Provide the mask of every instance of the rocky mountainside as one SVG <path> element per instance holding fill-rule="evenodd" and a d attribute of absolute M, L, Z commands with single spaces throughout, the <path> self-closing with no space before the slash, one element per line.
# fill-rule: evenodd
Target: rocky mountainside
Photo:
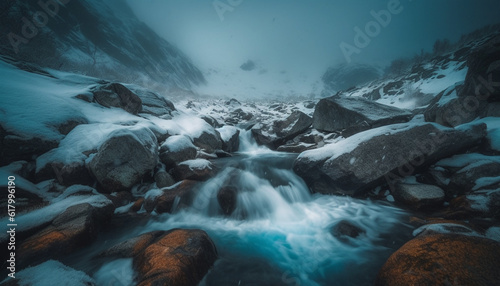
<path fill-rule="evenodd" d="M 203 75 L 180 50 L 157 35 L 147 26 L 138 20 L 133 13 L 123 1 L 104 1 L 84 0 L 62 1 L 9 1 L 0 3 L 0 53 L 13 59 L 36 64 L 40 66 L 118 81 L 159 86 L 163 88 L 179 88 L 189 90 L 194 86 L 205 82 Z"/>

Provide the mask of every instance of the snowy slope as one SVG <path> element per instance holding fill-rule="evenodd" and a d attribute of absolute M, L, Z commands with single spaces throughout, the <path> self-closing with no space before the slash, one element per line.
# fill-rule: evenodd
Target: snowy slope
<path fill-rule="evenodd" d="M 194 86 L 205 82 L 203 75 L 180 50 L 161 38 L 143 23 L 139 21 L 123 1 L 103 1 L 92 0 L 70 1 L 65 6 L 59 5 L 54 16 L 49 18 L 45 26 L 37 30 L 37 34 L 26 42 L 13 46 L 9 37 L 3 36 L 12 33 L 22 37 L 23 17 L 30 19 L 32 14 L 43 9 L 36 0 L 28 1 L 3 1 L 0 5 L 1 14 L 0 21 L 0 54 L 7 55 L 19 60 L 35 63 L 41 66 L 95 76 L 106 79 L 150 85 L 154 84 L 163 87 L 189 89 Z"/>

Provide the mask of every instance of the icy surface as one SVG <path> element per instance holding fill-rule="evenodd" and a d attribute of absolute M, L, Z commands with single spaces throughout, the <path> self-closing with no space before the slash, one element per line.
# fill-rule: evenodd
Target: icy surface
<path fill-rule="evenodd" d="M 50 260 L 41 264 L 24 269 L 14 275 L 20 286 L 42 286 L 65 285 L 83 286 L 94 285 L 95 281 L 85 273 L 71 268 L 58 261 Z M 12 278 L 7 278 L 4 282 L 5 282 Z"/>

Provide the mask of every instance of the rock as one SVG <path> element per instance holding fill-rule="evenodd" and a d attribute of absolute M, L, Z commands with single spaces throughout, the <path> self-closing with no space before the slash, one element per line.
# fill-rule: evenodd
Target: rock
<path fill-rule="evenodd" d="M 236 99 L 232 98 L 224 103 L 227 105 L 236 106 L 241 106 L 241 103 Z"/>
<path fill-rule="evenodd" d="M 53 260 L 49 260 L 38 265 L 27 268 L 20 271 L 15 274 L 16 279 L 11 279 L 3 285 L 7 286 L 26 285 L 53 285 L 56 283 L 59 285 L 88 286 L 93 286 L 97 285 L 96 281 L 83 272 L 76 270 L 65 265 L 58 261 Z M 43 275 L 49 273 L 51 275 Z"/>
<path fill-rule="evenodd" d="M 240 131 L 238 128 L 231 126 L 224 126 L 221 128 L 217 129 L 221 137 L 222 143 L 222 150 L 226 152 L 231 153 L 238 151 L 239 147 L 239 139 Z"/>
<path fill-rule="evenodd" d="M 126 205 L 133 201 L 133 197 L 131 193 L 126 191 L 122 191 L 117 193 L 107 194 L 105 195 L 113 204 L 115 208 L 118 208 Z"/>
<path fill-rule="evenodd" d="M 347 237 L 354 238 L 358 237 L 361 233 L 362 234 L 366 233 L 366 231 L 349 221 L 345 220 L 341 220 L 331 228 L 331 233 L 333 236 L 341 241 L 345 242 L 349 241 Z"/>
<path fill-rule="evenodd" d="M 500 218 L 500 189 L 495 189 L 493 190 L 487 190 L 479 191 L 466 195 L 457 197 L 450 202 L 450 209 L 445 216 L 452 218 L 468 218 L 476 216 L 491 218 Z"/>
<path fill-rule="evenodd" d="M 26 137 L 14 134 L 3 129 L 2 125 L 0 123 L 0 165 L 6 165 L 14 161 L 24 160 L 25 161 L 31 161 L 41 154 L 48 152 L 48 151 L 57 147 L 59 143 L 58 141 L 39 137 Z"/>
<path fill-rule="evenodd" d="M 392 186 L 396 180 L 412 174 L 417 170 L 422 169 L 441 159 L 458 153 L 479 144 L 486 135 L 485 125 L 481 124 L 459 129 L 441 128 L 431 124 L 398 124 L 378 128 L 360 133 L 336 143 L 329 144 L 324 147 L 301 153 L 295 161 L 293 168 L 296 173 L 303 178 L 313 191 L 328 194 L 339 194 L 358 195 L 385 182 Z"/>
<path fill-rule="evenodd" d="M 208 115 L 204 115 L 200 118 L 202 119 L 206 122 L 211 126 L 214 128 L 218 128 L 222 127 L 222 123 L 221 125 L 214 117 Z"/>
<path fill-rule="evenodd" d="M 369 129 L 391 124 L 407 122 L 411 119 L 411 113 L 403 110 L 378 103 L 358 97 L 331 97 L 320 100 L 316 106 L 313 116 L 313 128 L 321 131 L 332 132 L 339 132 L 344 130 L 349 135 Z"/>
<path fill-rule="evenodd" d="M 130 211 L 135 212 L 136 212 L 140 211 L 142 207 L 144 202 L 144 198 L 140 198 L 136 200 L 132 206 L 131 205 Z"/>
<path fill-rule="evenodd" d="M 456 194 L 462 194 L 467 193 L 489 187 L 487 182 L 484 186 L 481 185 L 481 181 L 484 181 L 484 178 L 491 177 L 498 177 L 500 174 L 500 162 L 489 162 L 485 162 L 481 164 L 483 162 L 476 162 L 465 167 L 459 170 L 452 175 L 450 179 L 449 187 L 457 190 Z"/>
<path fill-rule="evenodd" d="M 152 190 L 147 193 L 144 200 L 144 208 L 147 212 L 151 212 L 154 210 L 158 213 L 170 213 L 173 211 L 173 207 L 176 199 L 180 200 L 178 202 L 179 206 L 187 204 L 193 195 L 194 187 L 197 182 L 189 180 L 185 180 L 168 188 L 158 189 Z"/>
<path fill-rule="evenodd" d="M 178 206 L 176 207 L 180 207 L 186 204 L 188 200 L 193 196 L 194 187 L 197 182 L 193 181 L 186 180 L 181 182 L 181 183 L 170 188 L 166 188 L 162 189 L 163 193 L 157 200 L 156 206 L 155 210 L 159 213 L 170 213 L 174 210 L 173 208 L 177 198 L 179 199 Z"/>
<path fill-rule="evenodd" d="M 448 197 L 466 194 L 475 191 L 483 189 L 490 189 L 489 185 L 496 185 L 494 178 L 500 176 L 500 156 L 489 156 L 477 153 L 469 153 L 457 155 L 441 160 L 429 169 L 429 173 L 437 183 L 445 189 Z M 489 183 L 487 178 L 493 179 Z"/>
<path fill-rule="evenodd" d="M 313 144 L 295 143 L 291 143 L 293 144 L 288 144 L 279 146 L 277 149 L 277 151 L 281 152 L 294 153 L 301 153 L 307 150 L 314 149 L 315 145 Z"/>
<path fill-rule="evenodd" d="M 483 237 L 480 233 L 476 232 L 473 228 L 465 223 L 457 221 L 438 221 L 423 225 L 413 231 L 413 236 L 421 236 L 437 234 L 455 234 L 472 236 Z"/>
<path fill-rule="evenodd" d="M 231 186 L 227 186 L 220 189 L 217 194 L 217 200 L 224 214 L 229 216 L 233 213 L 236 208 L 237 202 L 237 191 L 236 187 Z"/>
<path fill-rule="evenodd" d="M 391 192 L 397 202 L 400 202 L 409 206 L 415 209 L 423 209 L 431 207 L 435 207 L 440 206 L 444 202 L 445 196 L 445 192 L 440 188 L 436 186 L 424 184 L 410 184 L 401 182 L 397 182 Z"/>
<path fill-rule="evenodd" d="M 444 126 L 453 127 L 469 122 L 478 116 L 478 111 L 469 108 L 464 98 L 459 98 L 456 91 L 462 88 L 460 85 L 453 85 L 440 93 L 432 100 L 424 112 L 424 117 L 427 122 L 435 122 Z M 482 109 L 487 105 L 483 102 L 481 104 Z"/>
<path fill-rule="evenodd" d="M 142 177 L 154 169 L 158 160 L 158 147 L 155 135 L 148 129 L 143 127 L 134 129 L 123 129 L 112 132 L 109 137 L 100 147 L 97 154 L 93 157 L 89 164 L 89 169 L 99 183 L 103 192 L 111 193 L 116 191 L 129 190 L 142 179 Z"/>
<path fill-rule="evenodd" d="M 500 101 L 500 91 L 495 84 L 500 81 L 500 36 L 496 35 L 491 39 L 471 52 L 467 60 L 467 64 L 468 68 L 463 87 L 459 94 L 460 97 L 475 96 L 479 100 Z"/>
<path fill-rule="evenodd" d="M 497 102 L 500 101 L 500 91 L 496 83 L 500 81 L 500 50 L 499 46 L 500 40 L 500 36 L 495 36 L 484 44 L 472 51 L 467 60 L 468 71 L 462 87 L 454 86 L 440 93 L 429 105 L 425 112 L 425 117 L 426 121 L 438 123 L 447 126 L 457 126 L 472 121 L 478 117 L 482 118 L 490 116 L 498 116 L 498 106 Z"/>
<path fill-rule="evenodd" d="M 96 87 L 92 90 L 93 96 L 94 101 L 105 107 L 117 107 L 122 109 L 132 114 L 138 114 L 142 109 L 142 102 L 140 98 L 134 93 L 130 90 L 121 84 L 117 83 L 107 83 L 109 84 L 100 85 Z"/>
<path fill-rule="evenodd" d="M 161 145 L 160 150 L 160 161 L 166 165 L 167 170 L 172 168 L 178 164 L 178 163 L 196 158 L 197 152 L 197 148 L 193 144 L 190 138 L 184 135 L 175 135 L 170 137 Z"/>
<path fill-rule="evenodd" d="M 54 178 L 56 179 L 58 183 L 64 186 L 69 186 L 77 184 L 93 186 L 94 181 L 91 176 L 83 161 L 77 161 L 66 164 L 62 162 L 56 161 L 51 161 L 46 164 L 42 167 L 37 169 L 35 174 L 36 182 L 40 182 Z"/>
<path fill-rule="evenodd" d="M 380 271 L 376 280 L 375 285 L 475 285 L 496 285 L 500 279 L 500 274 L 498 270 L 500 266 L 500 243 L 489 239 L 452 234 L 440 234 L 434 235 L 420 236 L 406 243 L 389 258 Z"/>
<path fill-rule="evenodd" d="M 108 204 L 99 208 L 86 203 L 76 205 L 69 207 L 62 213 L 56 217 L 49 226 L 27 239 L 21 243 L 18 251 L 18 255 L 21 264 L 26 265 L 51 258 L 60 258 L 81 248 L 91 243 L 97 236 L 97 230 L 107 222 L 114 212 L 114 208 L 111 202 Z"/>
<path fill-rule="evenodd" d="M 253 119 L 254 117 L 254 115 L 252 113 L 243 111 L 241 108 L 239 108 L 234 110 L 229 114 L 229 118 L 225 120 L 227 121 L 225 122 L 230 122 L 236 124 L 240 122 L 241 121 L 248 121 Z"/>
<path fill-rule="evenodd" d="M 164 170 L 165 169 L 161 169 L 157 171 L 154 176 L 155 181 L 158 188 L 162 188 L 171 186 L 175 184 L 175 182 L 171 175 Z"/>
<path fill-rule="evenodd" d="M 127 240 L 117 244 L 99 254 L 100 257 L 125 258 L 133 257 L 137 255 L 141 252 L 147 247 L 156 241 L 160 238 L 165 235 L 166 231 L 152 231 Z"/>
<path fill-rule="evenodd" d="M 142 103 L 142 108 L 139 112 L 153 115 L 159 117 L 165 118 L 165 116 L 170 117 L 176 109 L 173 103 L 165 98 L 155 93 L 145 89 L 134 86 L 130 86 L 131 91 L 133 91 L 140 99 Z"/>
<path fill-rule="evenodd" d="M 86 118 L 79 117 L 75 117 L 67 120 L 64 122 L 57 124 L 55 127 L 61 134 L 66 135 L 70 133 L 75 127 L 81 124 L 87 124 L 88 122 Z"/>
<path fill-rule="evenodd" d="M 210 178 L 215 174 L 215 170 L 213 164 L 209 161 L 205 159 L 193 159 L 195 160 L 190 160 L 182 162 L 173 170 L 173 174 L 174 178 L 178 181 L 186 180 L 194 180 L 201 181 L 206 180 Z"/>
<path fill-rule="evenodd" d="M 220 137 L 220 135 L 216 130 L 212 128 L 212 129 L 200 132 L 202 133 L 196 136 L 193 136 L 193 144 L 198 147 L 206 151 L 207 152 L 212 153 L 216 151 L 217 150 L 222 148 L 222 141 Z"/>
<path fill-rule="evenodd" d="M 133 257 L 133 266 L 138 275 L 137 280 L 139 285 L 143 286 L 148 285 L 197 285 L 213 265 L 217 257 L 217 251 L 211 239 L 204 231 L 194 229 L 190 230 L 174 229 L 167 232 L 145 248 L 145 249 Z"/>
<path fill-rule="evenodd" d="M 298 135 L 305 132 L 312 124 L 312 119 L 304 113 L 299 111 L 294 111 L 287 119 L 283 120 L 275 121 L 272 126 L 260 124 L 256 124 L 252 129 L 252 135 L 259 144 L 267 146 L 272 149 L 276 149 Z"/>

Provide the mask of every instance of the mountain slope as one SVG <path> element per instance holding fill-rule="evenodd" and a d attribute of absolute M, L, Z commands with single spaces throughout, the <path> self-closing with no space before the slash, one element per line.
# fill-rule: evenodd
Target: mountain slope
<path fill-rule="evenodd" d="M 0 5 L 0 53 L 21 60 L 52 68 L 68 71 L 73 71 L 110 80 L 116 80 L 151 85 L 151 81 L 161 83 L 161 87 L 189 89 L 205 82 L 203 75 L 180 50 L 161 38 L 143 23 L 138 20 L 130 9 L 121 1 L 68 0 L 62 1 L 65 5 L 58 4 L 54 1 L 45 1 L 29 0 L 27 1 L 3 1 Z"/>

